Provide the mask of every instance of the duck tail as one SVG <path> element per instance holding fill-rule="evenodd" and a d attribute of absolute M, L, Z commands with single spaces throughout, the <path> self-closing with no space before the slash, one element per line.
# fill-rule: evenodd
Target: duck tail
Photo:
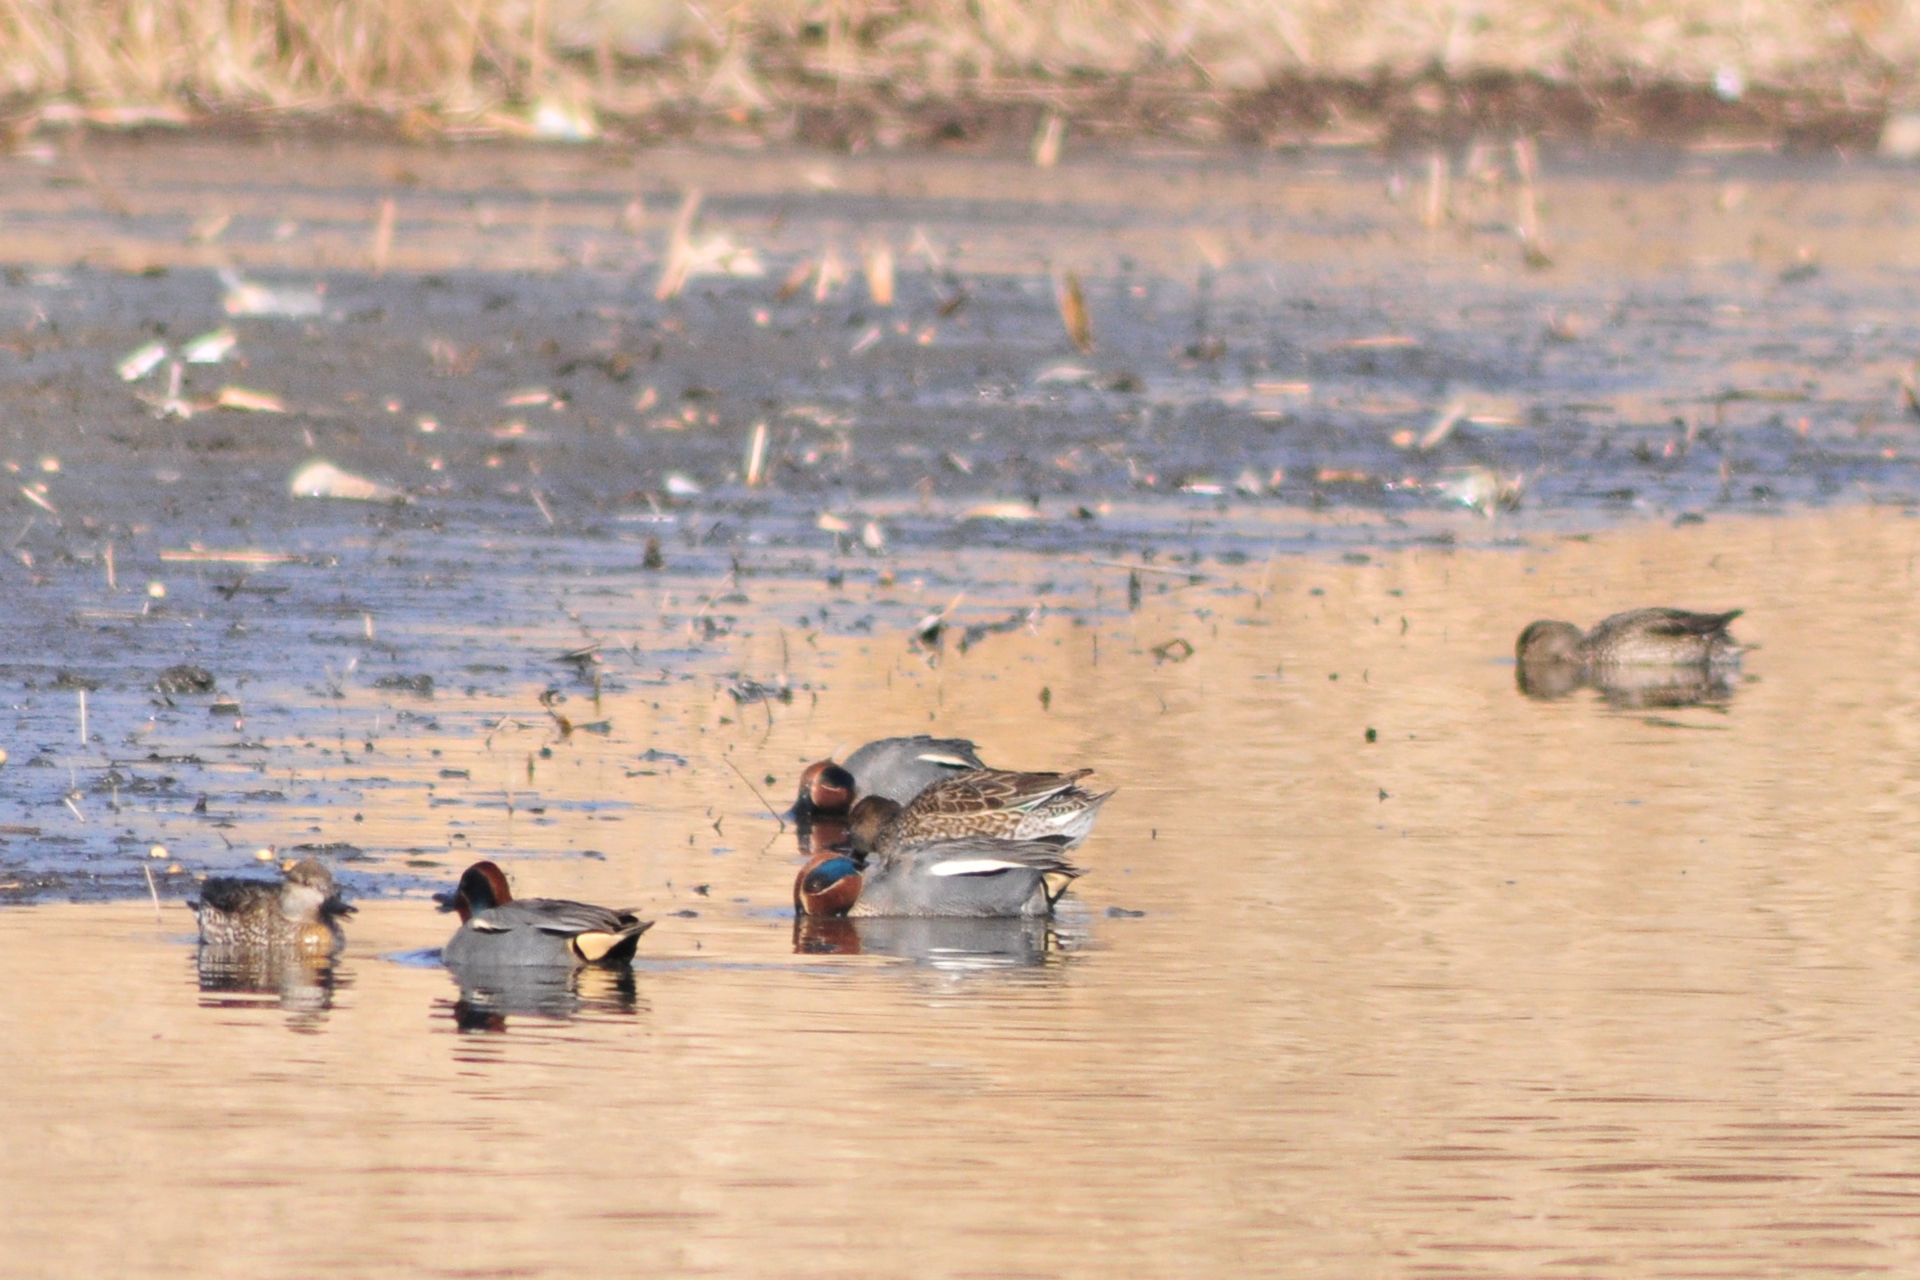
<path fill-rule="evenodd" d="M 1041 879 L 1041 887 L 1046 896 L 1047 905 L 1050 911 L 1076 879 L 1083 874 L 1084 870 L 1069 864 L 1064 865 L 1043 875 Z"/>
<path fill-rule="evenodd" d="M 1671 634 L 1687 634 L 1708 637 L 1723 635 L 1730 624 L 1744 613 L 1744 609 L 1736 609 L 1722 613 L 1695 613 L 1677 610 L 1668 611 L 1666 616 L 1659 618 L 1653 628 L 1656 632 L 1665 631 Z"/>
<path fill-rule="evenodd" d="M 639 937 L 655 923 L 626 916 L 619 931 L 596 931 L 579 934 L 572 939 L 573 950 L 586 963 L 600 965 L 615 965 L 630 962 L 636 952 Z"/>
<path fill-rule="evenodd" d="M 1096 794 L 1076 789 L 1060 799 L 1073 803 L 1062 805 L 1055 817 L 1055 830 L 1048 834 L 1060 837 L 1066 849 L 1076 847 L 1090 835 L 1103 805 L 1118 789 Z"/>

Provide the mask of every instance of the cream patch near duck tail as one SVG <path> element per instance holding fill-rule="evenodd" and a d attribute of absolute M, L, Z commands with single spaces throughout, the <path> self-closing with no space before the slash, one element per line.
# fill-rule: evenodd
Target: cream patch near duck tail
<path fill-rule="evenodd" d="M 989 874 L 1006 870 L 1020 869 L 1024 864 L 992 859 L 961 859 L 938 863 L 929 868 L 928 874 L 939 877 Z"/>
<path fill-rule="evenodd" d="M 572 940 L 573 948 L 580 958 L 589 963 L 595 963 L 601 960 L 622 941 L 622 935 L 608 932 L 587 932 L 575 936 Z"/>

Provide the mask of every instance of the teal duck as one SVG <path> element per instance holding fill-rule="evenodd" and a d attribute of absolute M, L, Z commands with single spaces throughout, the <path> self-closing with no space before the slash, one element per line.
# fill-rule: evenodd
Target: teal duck
<path fill-rule="evenodd" d="M 1014 841 L 1052 839 L 1064 848 L 1077 847 L 1091 831 L 1100 809 L 1113 792 L 1095 793 L 1077 785 L 1093 771 L 1086 769 L 1065 773 L 1037 773 L 981 769 L 957 774 L 932 784 L 904 806 L 884 796 L 867 796 L 856 802 L 848 818 L 853 848 L 860 853 L 882 852 L 893 847 L 974 836 Z"/>
<path fill-rule="evenodd" d="M 795 913 L 808 916 L 1006 918 L 1047 916 L 1070 882 L 1082 872 L 1068 861 L 1059 840 L 1010 840 L 971 836 L 900 845 L 869 854 L 823 851 L 812 856 L 795 879 Z"/>
<path fill-rule="evenodd" d="M 1647 608 L 1611 615 L 1587 633 L 1564 621 L 1540 620 L 1527 625 L 1516 642 L 1516 656 L 1522 667 L 1595 670 L 1615 667 L 1680 666 L 1721 666 L 1737 662 L 1743 650 L 1728 632 L 1729 625 L 1744 612 L 1699 613 L 1669 608 Z"/>
<path fill-rule="evenodd" d="M 904 805 L 936 781 L 960 772 L 985 768 L 973 743 L 962 739 L 939 739 L 926 734 L 875 740 L 855 750 L 843 764 L 824 759 L 808 766 L 801 776 L 798 797 L 789 816 L 802 823 L 846 814 L 857 798 L 875 794 Z"/>
<path fill-rule="evenodd" d="M 198 918 L 201 947 L 217 951 L 271 952 L 314 958 L 332 956 L 345 942 L 337 919 L 355 910 L 339 898 L 331 872 L 314 857 L 284 864 L 281 882 L 216 876 L 202 883 L 199 900 L 190 903 Z"/>
<path fill-rule="evenodd" d="M 491 861 L 480 861 L 467 868 L 454 891 L 441 897 L 441 910 L 459 913 L 462 924 L 442 950 L 443 961 L 450 967 L 617 965 L 631 962 L 640 937 L 653 923 L 636 918 L 635 914 L 567 900 L 513 898 L 504 873 Z"/>

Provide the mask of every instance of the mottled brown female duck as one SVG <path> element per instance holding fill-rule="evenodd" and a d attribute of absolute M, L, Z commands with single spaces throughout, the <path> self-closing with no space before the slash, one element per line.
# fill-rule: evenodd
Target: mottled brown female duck
<path fill-rule="evenodd" d="M 1588 672 L 1619 667 L 1721 666 L 1736 663 L 1744 649 L 1729 635 L 1727 627 L 1744 612 L 1700 613 L 1670 608 L 1647 608 L 1611 615 L 1587 633 L 1565 621 L 1543 620 L 1532 622 L 1521 632 L 1516 645 L 1516 657 L 1523 668 L 1557 667 Z"/>
<path fill-rule="evenodd" d="M 345 941 L 337 920 L 354 909 L 338 897 L 329 868 L 312 857 L 286 865 L 282 882 L 235 878 L 210 878 L 202 884 L 200 900 L 191 904 L 198 918 L 202 947 L 223 951 L 273 951 L 313 958 L 331 956 Z"/>
<path fill-rule="evenodd" d="M 982 769 L 959 773 L 928 786 L 904 806 L 882 796 L 865 796 L 854 805 L 848 820 L 854 850 L 864 854 L 928 841 L 974 837 L 1013 840 L 1053 839 L 1061 848 L 1075 848 L 1090 834 L 1099 810 L 1113 792 L 1095 793 L 1077 785 L 1093 771 L 1086 768 L 1067 773 L 1037 773 Z"/>

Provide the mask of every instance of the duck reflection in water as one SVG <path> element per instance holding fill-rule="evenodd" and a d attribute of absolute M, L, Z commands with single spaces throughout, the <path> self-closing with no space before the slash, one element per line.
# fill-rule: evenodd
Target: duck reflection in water
<path fill-rule="evenodd" d="M 346 941 L 338 921 L 354 909 L 340 898 L 330 872 L 321 862 L 311 858 L 284 864 L 281 882 L 216 876 L 203 883 L 200 899 L 190 903 L 199 921 L 200 939 L 196 965 L 200 990 L 210 994 L 275 996 L 281 1008 L 303 1013 L 318 1013 L 330 1008 L 335 986 L 334 960 Z M 217 1005 L 259 1003 L 255 1001 L 214 1000 Z"/>
<path fill-rule="evenodd" d="M 837 956 L 884 955 L 940 969 L 959 970 L 1022 968 L 1040 966 L 1067 950 L 1053 920 L 1040 917 L 975 918 L 802 916 L 796 916 L 794 927 L 794 953 Z"/>
<path fill-rule="evenodd" d="M 501 965 L 479 961 L 447 964 L 461 994 L 451 1007 L 456 1027 L 462 1031 L 506 1031 L 509 1015 L 567 1019 L 587 1014 L 633 1014 L 638 1004 L 636 979 L 631 967 Z"/>
<path fill-rule="evenodd" d="M 852 837 L 850 828 L 843 819 L 816 819 L 811 822 L 800 825 L 796 830 L 799 851 L 803 859 L 810 860 L 816 857 L 848 848 Z"/>
<path fill-rule="evenodd" d="M 248 951 L 202 945 L 197 958 L 197 977 L 204 1007 L 256 1007 L 271 1002 L 289 1013 L 307 1015 L 320 1014 L 330 1010 L 338 982 L 334 957 L 301 956 L 278 951 Z M 275 997 L 270 1002 L 257 997 Z"/>
<path fill-rule="evenodd" d="M 1565 621 L 1540 620 L 1524 628 L 1516 643 L 1516 684 L 1522 694 L 1540 700 L 1559 700 L 1585 687 L 1596 690 L 1609 705 L 1625 709 L 1674 708 L 1725 703 L 1730 700 L 1744 650 L 1731 636 L 1727 627 L 1743 612 L 1699 613 L 1667 608 L 1648 608 L 1609 616 L 1588 633 Z"/>

